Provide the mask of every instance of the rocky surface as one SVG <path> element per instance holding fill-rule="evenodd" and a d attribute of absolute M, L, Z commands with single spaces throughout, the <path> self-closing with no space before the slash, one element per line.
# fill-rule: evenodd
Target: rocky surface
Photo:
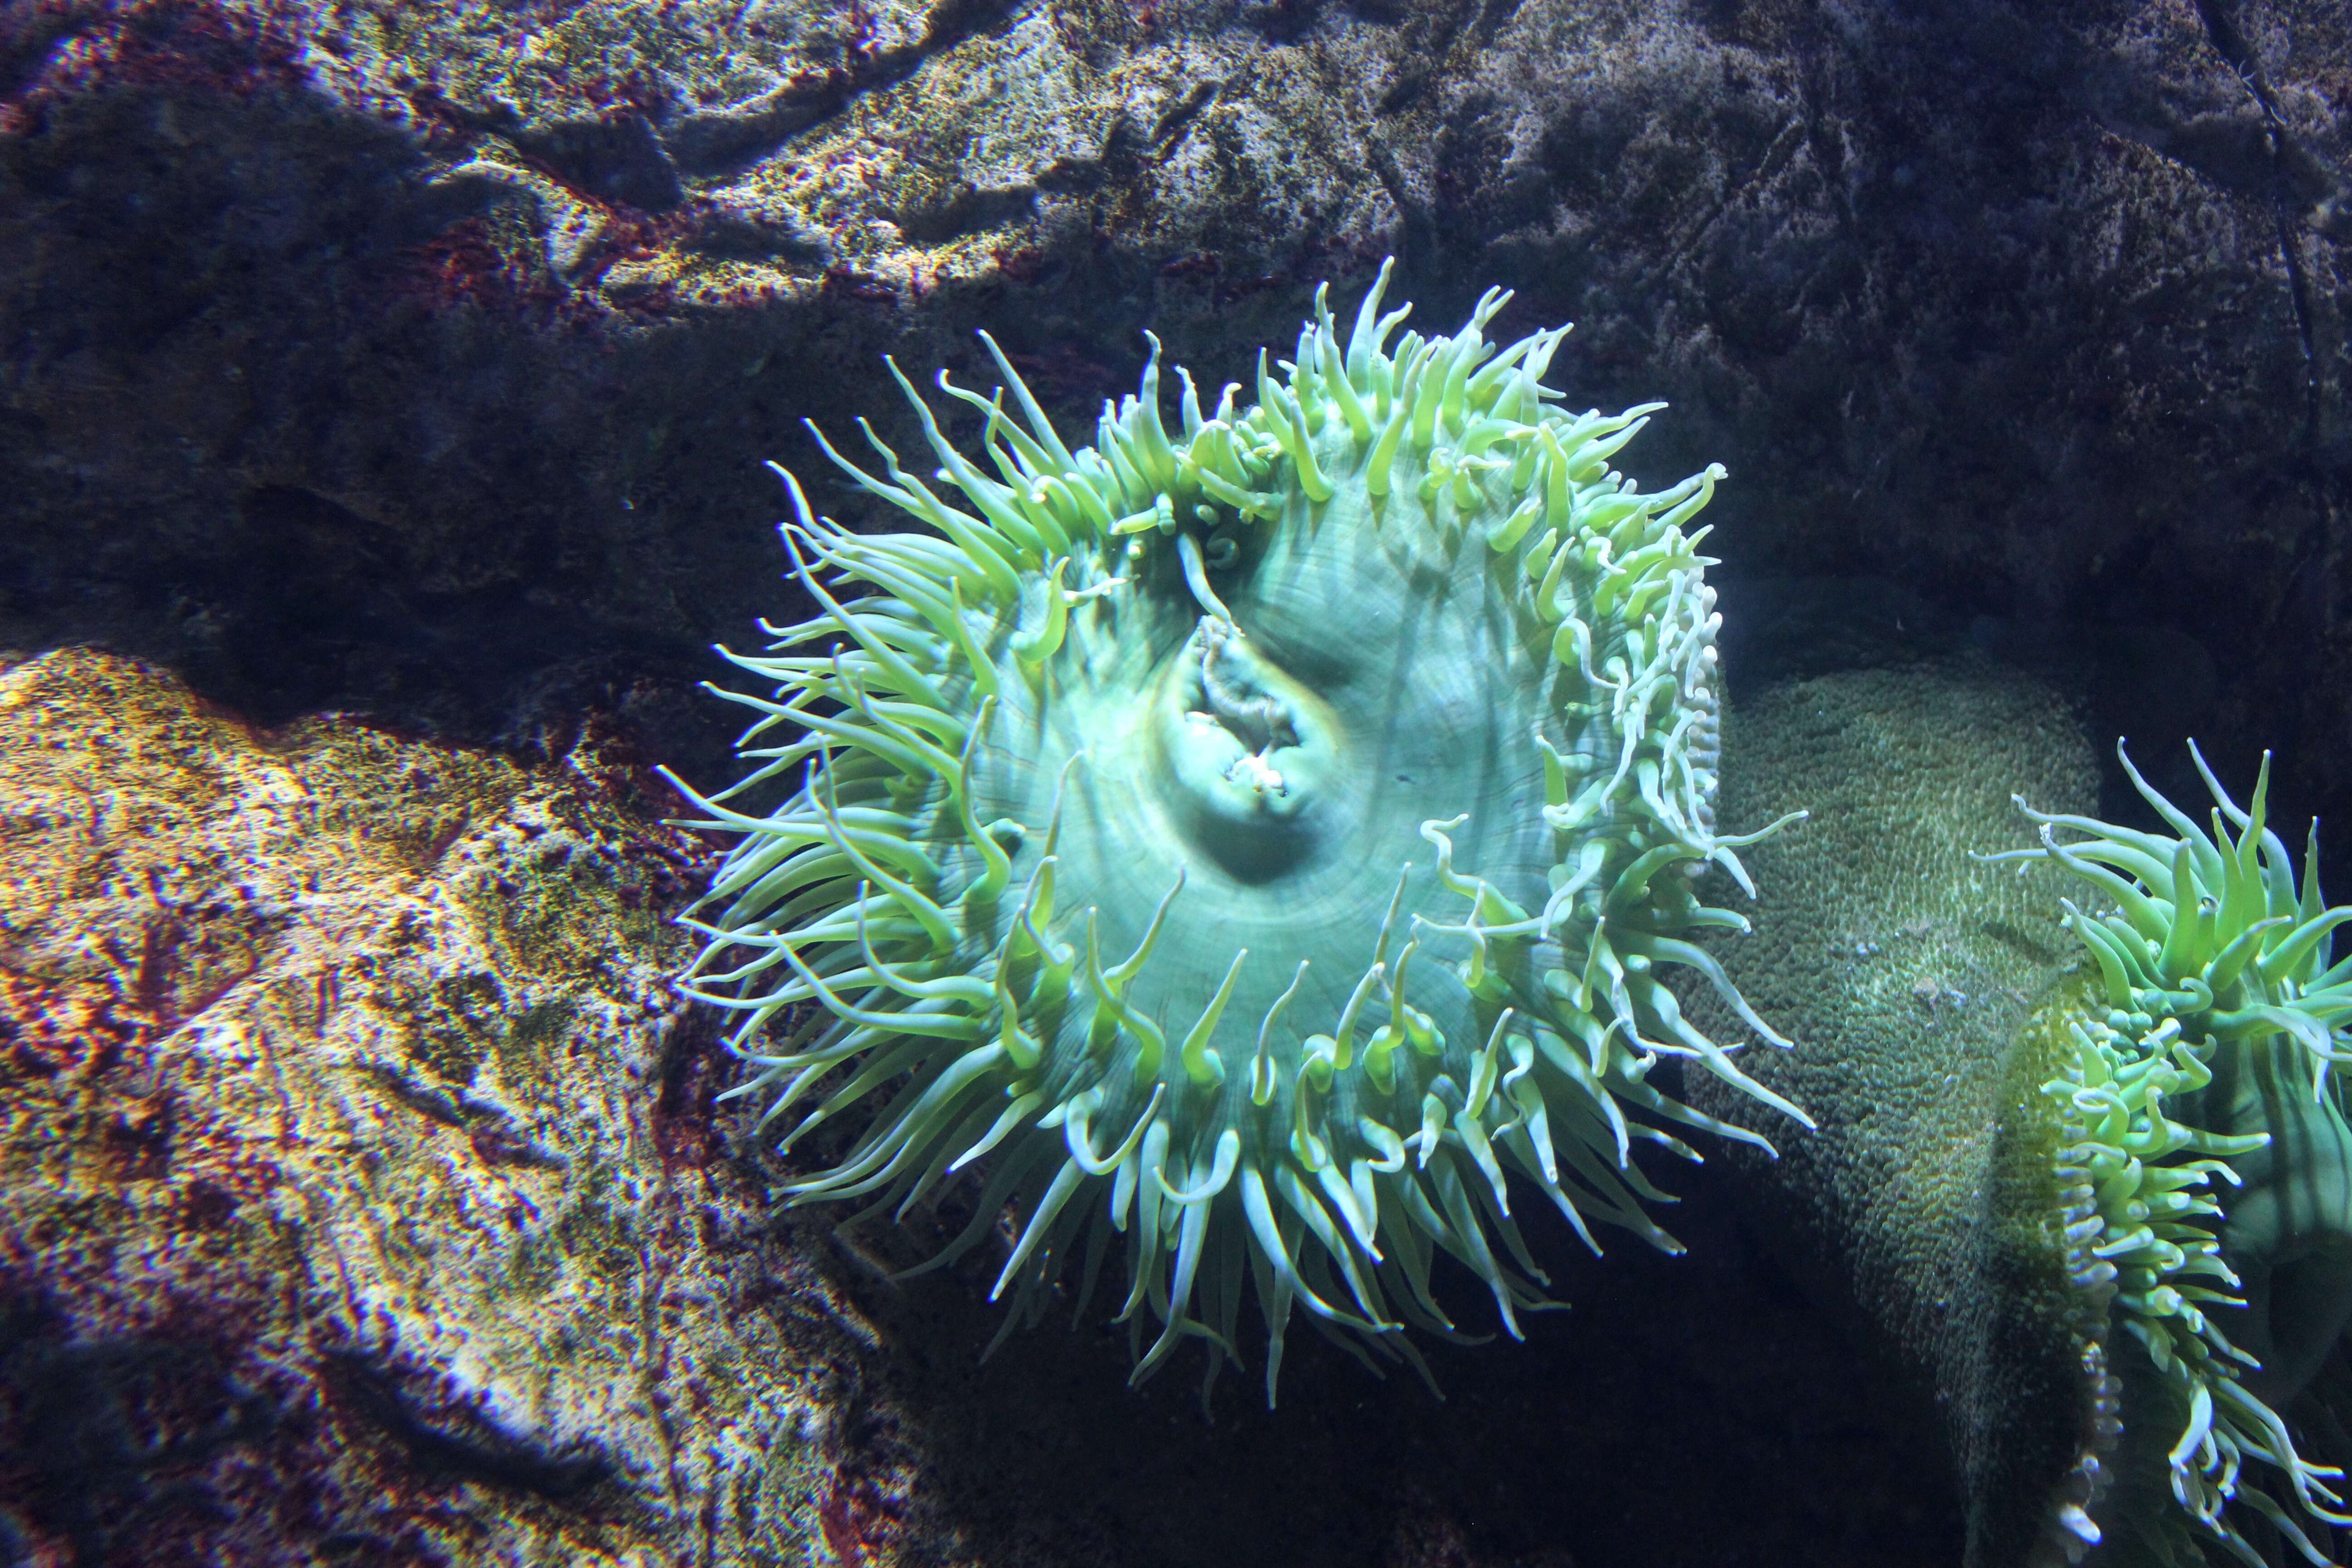
<path fill-rule="evenodd" d="M 700 862 L 693 841 L 648 823 L 630 772 L 588 747 L 542 769 L 321 721 L 258 734 L 133 664 L 71 651 L 16 663 L 0 675 L 0 1489 L 13 1561 L 89 1564 L 802 1562 L 849 1525 L 859 1477 L 843 1445 L 845 1341 L 859 1328 L 802 1258 L 772 1237 L 761 1194 L 716 1146 L 709 1034 L 684 1024 L 664 981 L 680 934 L 665 925 Z"/>
<path fill-rule="evenodd" d="M 2052 673 L 2158 756 L 2191 730 L 2224 756 L 2277 747 L 2288 815 L 2352 801 L 2341 533 L 2347 466 L 2341 283 L 2352 44 L 2342 7 L 2310 0 L 1822 6 L 1801 0 L 1174 3 L 442 4 L 362 0 L 48 0 L 12 9 L 0 37 L 0 438 L 13 526 L 0 531 L 0 645 L 96 637 L 162 658 L 264 719 L 339 705 L 472 734 L 530 735 L 590 710 L 626 718 L 669 756 L 715 758 L 723 731 L 682 698 L 711 640 L 776 607 L 768 456 L 817 475 L 826 501 L 856 513 L 796 425 L 866 410 L 902 444 L 910 432 L 877 356 L 979 378 L 970 329 L 993 328 L 1054 407 L 1083 426 L 1100 395 L 1129 388 L 1148 326 L 1213 383 L 1245 373 L 1257 342 L 1285 344 L 1319 278 L 1348 293 L 1391 250 L 1426 318 L 1444 322 L 1491 280 L 1519 289 L 1503 328 L 1578 319 L 1557 376 L 1579 402 L 1674 401 L 1659 475 L 1724 459 L 1736 478 L 1717 505 L 1733 641 L 1753 677 L 1975 645 Z"/>
<path fill-rule="evenodd" d="M 0 669 L 0 1538 L 15 1561 L 112 1568 L 272 1568 L 299 1564 L 971 1564 L 975 1568 L 1164 1567 L 1262 1560 L 1325 1568 L 1559 1568 L 1578 1563 L 1871 1564 L 1951 1558 L 1958 1532 L 1934 1440 L 1888 1381 L 1743 1233 L 1717 1167 L 1674 1173 L 1685 1258 L 1627 1244 L 1595 1260 L 1553 1235 L 1545 1260 L 1573 1311 L 1536 1321 L 1526 1346 L 1431 1347 L 1446 1401 L 1412 1382 L 1380 1383 L 1311 1335 L 1292 1347 L 1278 1412 L 1234 1394 L 1204 1415 L 1181 1373 L 1131 1392 L 1125 1333 L 1066 1313 L 980 1360 L 1001 1321 L 984 1295 L 1003 1257 L 898 1284 L 887 1279 L 964 1225 L 956 1210 L 850 1227 L 779 1207 L 789 1167 L 761 1155 L 707 1020 L 682 1015 L 667 984 L 685 935 L 667 925 L 704 868 L 699 846 L 655 819 L 666 798 L 608 737 L 536 762 L 400 738 L 335 718 L 260 731 L 134 662 L 68 649 Z"/>
<path fill-rule="evenodd" d="M 1775 687 L 1736 707 L 1726 724 L 1723 812 L 1732 826 L 1765 822 L 1801 804 L 1808 821 L 1741 854 L 1758 884 L 1753 934 L 1722 947 L 1725 965 L 1750 1002 L 1800 1044 L 1793 1052 L 1750 1051 L 1746 1067 L 1820 1120 L 1818 1134 L 1785 1140 L 1777 1163 L 1740 1157 L 1742 1197 L 1795 1269 L 1914 1371 L 1947 1432 L 1968 1519 L 1967 1562 L 1985 1567 L 2069 1562 L 2060 1512 L 2072 1505 L 2116 1524 L 2083 1458 L 2113 1458 L 2095 1426 L 2108 1326 L 2068 1286 L 2054 1170 L 2055 1118 L 2040 1089 L 2063 1058 L 2041 1015 L 2079 962 L 2058 900 L 2074 891 L 2049 872 L 1973 858 L 2037 842 L 2013 796 L 2052 812 L 2083 812 L 2094 802 L 2096 771 L 2075 711 L 2050 689 L 1984 661 L 1819 676 Z M 1738 1097 L 1700 1080 L 1697 1102 L 1728 1115 Z M 1739 1026 L 1707 997 L 1698 1006 L 1731 1038 Z"/>

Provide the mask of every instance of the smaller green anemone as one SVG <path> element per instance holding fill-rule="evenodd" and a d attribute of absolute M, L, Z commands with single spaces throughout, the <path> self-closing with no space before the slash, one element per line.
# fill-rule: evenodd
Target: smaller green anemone
<path fill-rule="evenodd" d="M 2061 1102 L 2069 1136 L 2058 1169 L 2071 1271 L 2077 1285 L 2113 1305 L 2186 1414 L 2168 1457 L 2172 1495 L 2210 1539 L 2256 1568 L 2265 1561 L 2229 1505 L 2253 1509 L 2313 1564 L 2331 1562 L 2303 1526 L 2352 1527 L 2338 1490 L 2341 1470 L 2305 1460 L 2279 1411 L 2307 1385 L 2352 1315 L 2352 1144 L 2336 1064 L 2352 1061 L 2352 958 L 2332 963 L 2332 931 L 2352 917 L 2352 906 L 2326 907 L 2319 890 L 2315 822 L 2300 879 L 2285 845 L 2266 825 L 2267 752 L 2247 810 L 2237 805 L 2190 747 L 2215 803 L 2210 833 L 2148 785 L 2117 746 L 2129 779 L 2177 837 L 2019 805 L 2042 824 L 2042 847 L 1987 858 L 2050 860 L 2093 885 L 2116 911 L 2095 916 L 2065 900 L 2066 919 L 2095 965 L 2107 1011 L 2073 1022 L 2074 1060 L 2044 1090 Z M 2062 843 L 2060 828 L 2088 836 Z"/>
<path fill-rule="evenodd" d="M 1387 267 L 1343 333 L 1318 296 L 1292 362 L 1257 361 L 1255 403 L 1205 409 L 1184 372 L 1177 429 L 1164 422 L 1156 339 L 1137 395 L 1104 407 L 1095 446 L 1072 449 L 984 334 L 1005 385 L 988 397 L 938 381 L 982 426 L 969 457 L 900 375 L 937 467 L 923 478 L 872 434 L 879 475 L 827 454 L 919 531 L 854 531 L 813 515 L 794 480 L 782 539 L 814 611 L 761 657 L 726 655 L 772 694 L 723 694 L 754 710 L 745 780 L 704 805 L 709 826 L 740 837 L 709 894 L 689 993 L 741 1017 L 731 1037 L 772 1120 L 798 1112 L 785 1146 L 845 1111 L 872 1111 L 838 1162 L 795 1183 L 792 1198 L 906 1206 L 968 1181 L 971 1219 L 935 1264 L 1016 1226 L 995 1286 L 1029 1319 L 1075 1274 L 1080 1311 L 1117 1247 L 1139 1379 L 1187 1342 L 1237 1360 L 1240 1304 L 1253 1292 L 1267 1325 L 1270 1400 L 1293 1308 L 1360 1359 L 1421 1363 L 1403 1329 L 1460 1338 L 1439 1297 L 1441 1257 L 1486 1286 L 1506 1331 L 1549 1299 L 1514 1215 L 1515 1197 L 1542 1197 L 1597 1251 L 1589 1220 L 1680 1250 L 1643 1205 L 1667 1200 L 1632 1155 L 1640 1142 L 1696 1160 L 1680 1129 L 1770 1145 L 1673 1097 L 1670 1060 L 1804 1121 L 1685 1016 L 1663 974 L 1678 966 L 1717 988 L 1758 1037 L 1780 1044 L 1692 934 L 1748 922 L 1696 896 L 1710 865 L 1747 886 L 1733 837 L 1715 831 L 1719 622 L 1690 520 L 1724 471 L 1646 492 L 1610 465 L 1650 411 L 1565 413 L 1540 381 L 1565 327 L 1497 348 L 1482 329 L 1509 296 L 1490 290 L 1461 329 L 1425 339 L 1379 309 Z M 759 791 L 782 798 L 761 810 L 722 804 Z"/>

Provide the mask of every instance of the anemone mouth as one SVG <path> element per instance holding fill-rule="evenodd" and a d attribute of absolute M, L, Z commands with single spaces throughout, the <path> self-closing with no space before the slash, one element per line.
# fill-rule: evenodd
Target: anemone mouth
<path fill-rule="evenodd" d="M 1344 726 L 1327 702 L 1242 637 L 1233 623 L 1206 614 L 1147 698 L 1153 713 L 1154 788 L 1188 849 L 1216 863 L 1240 882 L 1259 885 L 1293 876 L 1343 851 L 1352 816 L 1344 786 L 1351 762 Z"/>
<path fill-rule="evenodd" d="M 1366 1360 L 1421 1363 L 1402 1330 L 1456 1334 L 1430 1282 L 1440 1252 L 1485 1280 L 1505 1328 L 1548 1301 L 1512 1213 L 1514 1194 L 1539 1194 L 1591 1245 L 1591 1218 L 1678 1250 L 1642 1206 L 1664 1198 L 1631 1157 L 1639 1141 L 1695 1159 L 1678 1128 L 1768 1143 L 1680 1104 L 1648 1080 L 1662 1059 L 1689 1061 L 1803 1121 L 1684 1018 L 1657 971 L 1687 964 L 1775 1044 L 1689 931 L 1746 921 L 1697 901 L 1692 874 L 1748 841 L 1713 833 L 1716 615 L 1688 521 L 1722 470 L 1646 494 L 1608 465 L 1649 413 L 1565 415 L 1539 381 L 1565 328 L 1496 350 L 1482 329 L 1507 296 L 1491 292 L 1457 333 L 1387 342 L 1405 312 L 1381 313 L 1385 266 L 1345 341 L 1324 308 L 1244 412 L 1229 386 L 1208 416 L 1184 375 L 1180 433 L 1162 424 L 1156 341 L 1139 395 L 1104 411 L 1095 447 L 1070 449 L 1011 370 L 992 399 L 939 383 L 982 418 L 982 472 L 907 383 L 954 507 L 876 441 L 880 477 L 825 449 L 859 485 L 930 526 L 929 533 L 856 534 L 813 515 L 792 476 L 785 545 L 820 614 L 736 665 L 773 683 L 742 746 L 751 773 L 708 805 L 707 824 L 741 836 L 709 896 L 690 993 L 730 1011 L 768 1122 L 799 1113 L 784 1143 L 843 1112 L 877 1107 L 841 1162 L 796 1184 L 795 1201 L 869 1198 L 900 1209 L 972 1173 L 979 1215 L 937 1262 L 980 1246 L 1009 1204 L 1021 1226 L 996 1285 L 1030 1318 L 1067 1271 L 1088 1299 L 1114 1247 L 1124 1248 L 1139 1379 L 1192 1339 L 1209 1347 L 1208 1376 L 1240 1355 L 1239 1307 L 1254 1292 L 1267 1326 L 1269 1400 L 1293 1309 Z M 784 798 L 764 812 L 723 804 L 771 785 Z"/>

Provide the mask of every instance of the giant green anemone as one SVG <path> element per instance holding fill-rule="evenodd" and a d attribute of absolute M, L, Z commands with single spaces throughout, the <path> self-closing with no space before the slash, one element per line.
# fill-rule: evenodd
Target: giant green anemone
<path fill-rule="evenodd" d="M 1565 327 L 1496 349 L 1482 329 L 1509 296 L 1490 290 L 1458 332 L 1389 341 L 1407 310 L 1381 311 L 1386 265 L 1343 338 L 1322 300 L 1278 374 L 1259 353 L 1255 403 L 1237 412 L 1231 384 L 1208 414 L 1183 371 L 1178 428 L 1164 421 L 1156 338 L 1137 394 L 1104 409 L 1093 447 L 1070 448 L 986 334 L 1005 387 L 985 397 L 939 378 L 940 392 L 980 416 L 977 454 L 961 452 L 894 364 L 939 467 L 919 478 L 867 427 L 880 476 L 824 447 L 857 484 L 924 526 L 866 534 L 814 517 L 792 475 L 782 539 L 816 613 L 734 664 L 772 689 L 724 695 L 758 714 L 738 748 L 752 765 L 701 825 L 739 837 L 707 897 L 691 994 L 740 1016 L 730 1037 L 785 1144 L 856 1109 L 863 1130 L 791 1196 L 906 1207 L 969 1178 L 971 1221 L 933 1262 L 955 1259 L 1016 1217 L 995 1290 L 1033 1318 L 1068 1271 L 1085 1302 L 1117 1248 L 1139 1381 L 1190 1337 L 1206 1344 L 1209 1379 L 1239 1352 L 1238 1313 L 1250 1283 L 1267 1326 L 1270 1399 L 1293 1308 L 1369 1363 L 1421 1361 L 1401 1331 L 1456 1333 L 1433 1276 L 1440 1252 L 1487 1286 L 1506 1331 L 1547 1300 L 1512 1205 L 1540 1196 L 1591 1246 L 1595 1220 L 1679 1251 L 1642 1205 L 1664 1199 L 1632 1153 L 1641 1142 L 1696 1160 L 1678 1128 L 1766 1142 L 1681 1103 L 1653 1079 L 1669 1059 L 1712 1073 L 1795 1120 L 1805 1118 L 1685 1020 L 1660 972 L 1684 966 L 1778 1045 L 1692 933 L 1747 921 L 1696 897 L 1700 872 L 1747 876 L 1715 823 L 1718 621 L 1689 521 L 1723 469 L 1647 493 L 1610 466 L 1652 410 L 1569 415 L 1540 382 Z"/>
<path fill-rule="evenodd" d="M 2065 1243 L 2075 1284 L 2108 1307 L 2146 1349 L 2168 1429 L 2163 1460 L 2180 1516 L 2208 1541 L 2257 1568 L 2267 1560 L 2248 1513 L 2313 1564 L 2334 1560 L 2311 1536 L 2350 1526 L 2339 1468 L 2305 1459 L 2282 1411 L 2327 1374 L 2344 1395 L 2341 1339 L 2352 1311 L 2352 1141 L 2337 1066 L 2352 1061 L 2352 959 L 2333 960 L 2333 934 L 2352 906 L 2327 907 L 2319 890 L 2315 822 L 2301 868 L 2266 821 L 2267 753 L 2247 807 L 2240 807 L 2190 748 L 2214 803 L 2208 830 L 2147 784 L 2118 746 L 2125 771 L 2170 834 L 2034 811 L 2043 846 L 1987 858 L 2053 860 L 2095 889 L 2113 911 L 2095 915 L 2066 901 L 2066 918 L 2095 966 L 2105 1011 L 2072 1022 L 2073 1060 L 2045 1089 L 2063 1107 L 2068 1141 L 2059 1155 Z M 2163 1522 L 2142 1521 L 2158 1557 L 2174 1560 Z"/>

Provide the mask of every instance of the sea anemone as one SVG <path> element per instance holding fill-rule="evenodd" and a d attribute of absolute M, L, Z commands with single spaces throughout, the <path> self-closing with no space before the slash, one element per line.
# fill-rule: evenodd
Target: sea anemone
<path fill-rule="evenodd" d="M 764 658 L 720 652 L 772 694 L 720 693 L 759 715 L 740 743 L 750 774 L 702 805 L 705 827 L 740 836 L 708 895 L 690 994 L 740 1016 L 730 1037 L 787 1147 L 851 1109 L 878 1104 L 842 1153 L 788 1189 L 794 1203 L 864 1198 L 899 1212 L 976 1171 L 969 1222 L 927 1268 L 959 1258 L 1016 1216 L 993 1295 L 1013 1294 L 1005 1327 L 1035 1317 L 1069 1269 L 1082 1310 L 1120 1237 L 1137 1381 L 1191 1337 L 1208 1347 L 1207 1384 L 1237 1348 L 1246 1279 L 1267 1323 L 1270 1401 L 1293 1307 L 1369 1364 L 1421 1362 L 1403 1328 L 1460 1338 L 1434 1287 L 1441 1251 L 1490 1289 L 1504 1329 L 1550 1301 L 1512 1215 L 1514 1194 L 1541 1194 L 1593 1249 L 1592 1220 L 1680 1251 L 1642 1206 L 1665 1200 L 1631 1152 L 1641 1141 L 1696 1161 L 1677 1128 L 1769 1143 L 1680 1102 L 1652 1079 L 1670 1058 L 1806 1121 L 1685 1019 L 1660 971 L 1679 964 L 1717 989 L 1757 1037 L 1780 1045 L 1691 934 L 1748 922 L 1696 896 L 1708 866 L 1748 879 L 1715 819 L 1718 620 L 1689 520 L 1710 498 L 1720 467 L 1648 494 L 1610 467 L 1656 406 L 1570 416 L 1539 383 L 1566 327 L 1495 349 L 1482 329 L 1510 296 L 1489 290 L 1458 332 L 1387 342 L 1407 310 L 1381 311 L 1386 264 L 1343 339 L 1319 291 L 1293 362 L 1256 363 L 1256 403 L 1237 413 L 1231 384 L 1208 415 L 1183 371 L 1178 431 L 1164 424 L 1156 338 L 1137 395 L 1104 407 L 1094 447 L 1072 450 L 986 333 L 1003 385 L 991 397 L 938 380 L 982 421 L 976 458 L 961 452 L 893 363 L 939 468 L 919 479 L 866 426 L 880 476 L 823 448 L 860 487 L 925 524 L 925 531 L 862 534 L 814 517 L 792 475 L 782 538 L 814 617 L 778 628 Z M 767 787 L 784 798 L 766 812 L 727 805 Z"/>
<path fill-rule="evenodd" d="M 2331 1563 L 2303 1526 L 2352 1527 L 2339 1491 L 2341 1469 L 2305 1460 L 2280 1410 L 2315 1382 L 2352 1316 L 2352 1145 L 2336 1065 L 2352 1060 L 2352 959 L 2332 962 L 2333 931 L 2352 917 L 2352 906 L 2326 907 L 2319 889 L 2315 822 L 2298 889 L 2294 859 L 2265 822 L 2269 757 L 2265 753 L 2248 810 L 2238 805 L 2190 747 L 2214 803 L 2210 833 L 2144 781 L 2118 744 L 2125 772 L 2175 837 L 2020 806 L 2042 824 L 2042 847 L 1986 858 L 2052 860 L 2092 885 L 2115 911 L 2095 916 L 2065 900 L 2066 919 L 2095 966 L 2106 1010 L 2072 1022 L 2073 1060 L 2044 1089 L 2062 1104 L 2068 1133 L 2058 1167 L 2070 1268 L 2077 1286 L 2108 1302 L 2146 1351 L 2180 1424 L 2167 1456 L 2172 1497 L 2205 1536 L 2251 1565 L 2265 1562 L 2231 1503 L 2255 1511 L 2311 1563 Z"/>

